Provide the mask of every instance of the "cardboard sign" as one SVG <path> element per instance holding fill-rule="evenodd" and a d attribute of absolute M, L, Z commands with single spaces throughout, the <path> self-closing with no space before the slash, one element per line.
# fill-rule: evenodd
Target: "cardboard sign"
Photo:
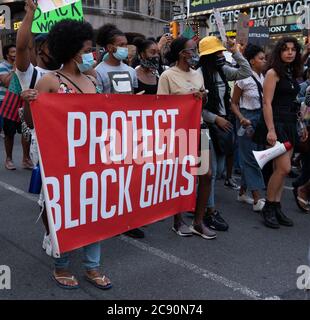
<path fill-rule="evenodd" d="M 227 43 L 226 31 L 225 28 L 222 17 L 219 10 L 218 9 L 214 9 L 214 14 L 216 21 L 216 22 L 221 39 L 224 45 L 228 44 Z"/>
<path fill-rule="evenodd" d="M 55 10 L 51 11 L 45 13 L 38 7 L 35 13 L 34 20 L 32 26 L 32 33 L 48 33 L 54 24 L 62 20 L 67 19 L 82 21 L 84 17 L 83 14 L 82 1 L 81 0 Z"/>
<path fill-rule="evenodd" d="M 179 96 L 75 94 L 42 94 L 31 106 L 40 154 L 40 166 L 54 256 L 109 238 L 135 228 L 158 221 L 181 212 L 194 211 L 196 203 L 196 184 L 195 173 L 200 134 L 201 102 L 196 100 L 193 95 Z"/>
<path fill-rule="evenodd" d="M 80 0 L 38 0 L 38 5 L 43 13 L 45 13 L 51 11 L 67 6 L 76 2 Z"/>
<path fill-rule="evenodd" d="M 8 29 L 7 30 L 11 29 L 11 11 L 9 6 L 4 5 L 0 5 L 0 30 L 4 29 Z"/>
<path fill-rule="evenodd" d="M 237 33 L 236 42 L 242 45 L 246 45 L 248 43 L 249 35 L 249 24 L 250 16 L 245 14 L 240 14 L 238 19 L 237 28 Z"/>

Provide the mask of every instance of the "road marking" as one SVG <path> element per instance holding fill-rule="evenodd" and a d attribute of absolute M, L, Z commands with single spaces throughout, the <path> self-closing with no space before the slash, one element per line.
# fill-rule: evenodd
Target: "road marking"
<path fill-rule="evenodd" d="M 169 263 L 174 264 L 190 271 L 203 277 L 223 285 L 248 297 L 257 300 L 280 300 L 280 297 L 276 296 L 270 297 L 265 297 L 260 293 L 256 291 L 246 287 L 239 283 L 228 279 L 224 277 L 210 271 L 202 268 L 185 260 L 179 258 L 173 255 L 151 246 L 141 241 L 137 240 L 121 235 L 119 239 L 149 253 L 169 262 Z"/>
<path fill-rule="evenodd" d="M 1 186 L 5 189 L 9 191 L 13 192 L 29 200 L 37 202 L 39 198 L 39 196 L 35 196 L 13 186 L 4 182 L 0 181 L 0 186 Z"/>
<path fill-rule="evenodd" d="M 188 270 L 205 278 L 213 281 L 231 289 L 236 292 L 238 292 L 245 296 L 252 299 L 259 300 L 280 300 L 279 296 L 266 297 L 261 293 L 257 291 L 251 289 L 237 282 L 228 279 L 224 277 L 210 271 L 206 269 L 201 268 L 198 266 L 187 261 L 165 252 L 140 241 L 121 235 L 119 237 L 120 240 L 148 253 L 158 257 L 170 263 L 178 266 Z M 0 181 L 0 186 L 7 190 L 15 193 L 31 201 L 37 202 L 38 197 L 27 193 L 22 190 L 15 187 L 4 182 Z"/>

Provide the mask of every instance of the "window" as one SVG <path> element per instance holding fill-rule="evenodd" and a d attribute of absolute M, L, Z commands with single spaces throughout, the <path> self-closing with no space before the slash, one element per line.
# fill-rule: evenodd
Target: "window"
<path fill-rule="evenodd" d="M 85 6 L 92 7 L 99 7 L 100 5 L 100 0 L 85 0 L 84 3 Z"/>
<path fill-rule="evenodd" d="M 124 0 L 124 10 L 136 12 L 139 12 L 140 10 L 140 1 L 138 0 Z"/>
<path fill-rule="evenodd" d="M 175 1 L 169 0 L 161 0 L 161 18 L 164 20 L 170 21 L 172 19 L 173 15 L 173 6 Z"/>

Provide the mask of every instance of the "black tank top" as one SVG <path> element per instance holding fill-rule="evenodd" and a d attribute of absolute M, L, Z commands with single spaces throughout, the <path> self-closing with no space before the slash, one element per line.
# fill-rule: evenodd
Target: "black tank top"
<path fill-rule="evenodd" d="M 146 84 L 142 82 L 138 79 L 138 88 L 136 89 L 136 93 L 138 93 L 142 91 L 145 91 L 144 95 L 145 94 L 156 95 L 157 93 L 158 85 L 158 81 L 157 84 L 153 85 Z"/>
<path fill-rule="evenodd" d="M 279 81 L 280 82 L 277 82 L 276 86 L 272 103 L 273 108 L 275 108 L 283 106 L 289 107 L 293 107 L 296 101 L 297 96 L 300 90 L 299 84 L 298 84 L 297 80 L 293 78 L 288 75 L 284 76 L 286 77 L 281 77 Z"/>

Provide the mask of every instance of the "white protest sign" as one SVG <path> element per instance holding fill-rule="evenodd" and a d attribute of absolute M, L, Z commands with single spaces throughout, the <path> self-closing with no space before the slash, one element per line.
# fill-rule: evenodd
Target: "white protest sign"
<path fill-rule="evenodd" d="M 216 22 L 220 35 L 222 41 L 225 46 L 227 42 L 226 32 L 222 17 L 218 9 L 214 9 L 214 14 Z"/>
<path fill-rule="evenodd" d="M 47 12 L 63 7 L 74 3 L 80 0 L 38 0 L 38 5 L 43 13 Z"/>

